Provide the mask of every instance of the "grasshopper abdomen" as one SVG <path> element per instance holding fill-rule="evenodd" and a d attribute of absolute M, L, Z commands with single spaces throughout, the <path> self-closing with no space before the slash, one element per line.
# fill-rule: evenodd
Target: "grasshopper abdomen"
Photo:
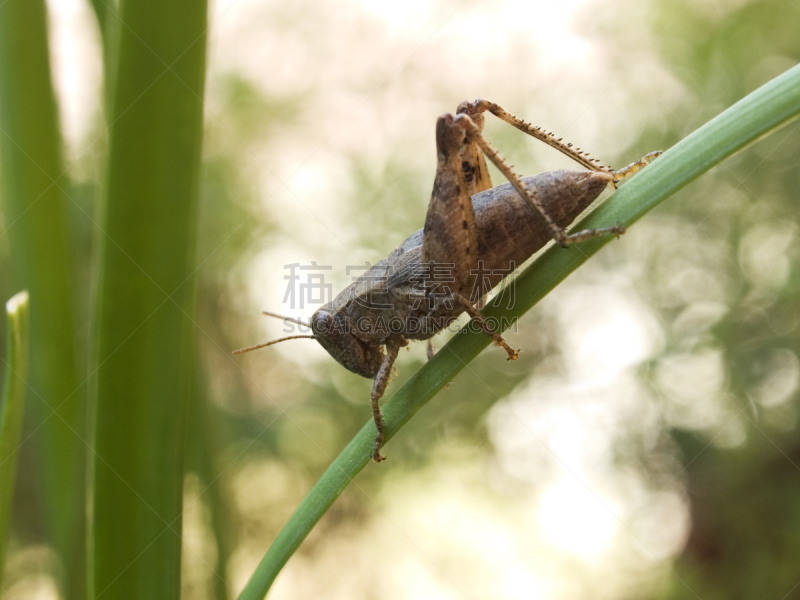
<path fill-rule="evenodd" d="M 473 280 L 470 285 L 481 297 L 497 285 L 509 274 L 549 242 L 551 238 L 547 224 L 528 202 L 523 199 L 510 184 L 503 184 L 475 195 L 472 199 L 476 222 L 479 261 L 483 261 L 483 285 Z M 523 183 L 528 187 L 535 188 L 547 213 L 559 227 L 565 228 L 596 200 L 612 179 L 607 174 L 599 172 L 558 170 L 522 178 Z"/>

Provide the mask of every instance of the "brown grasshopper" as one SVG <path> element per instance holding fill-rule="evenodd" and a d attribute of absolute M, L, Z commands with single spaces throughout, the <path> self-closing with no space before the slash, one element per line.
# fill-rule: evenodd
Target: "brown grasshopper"
<path fill-rule="evenodd" d="M 653 152 L 617 172 L 551 134 L 527 123 L 492 102 L 482 99 L 460 104 L 455 115 L 445 112 L 436 122 L 437 170 L 424 228 L 413 234 L 385 259 L 377 263 L 340 294 L 313 314 L 310 324 L 271 313 L 264 313 L 311 328 L 312 335 L 292 336 L 235 351 L 239 354 L 297 337 L 316 339 L 338 362 L 352 372 L 374 380 L 371 399 L 377 433 L 372 457 L 377 463 L 385 459 L 379 452 L 386 431 L 379 405 L 399 351 L 410 340 L 429 340 L 428 357 L 434 352 L 429 339 L 465 312 L 506 352 L 509 360 L 515 360 L 519 355 L 483 317 L 480 310 L 486 294 L 551 239 L 564 246 L 595 236 L 625 233 L 621 225 L 567 234 L 564 229 L 611 184 L 615 189 L 617 182 L 642 168 L 662 153 Z M 485 111 L 557 149 L 589 170 L 585 171 L 554 171 L 520 179 L 482 134 Z M 484 155 L 495 164 L 510 182 L 493 188 Z"/>

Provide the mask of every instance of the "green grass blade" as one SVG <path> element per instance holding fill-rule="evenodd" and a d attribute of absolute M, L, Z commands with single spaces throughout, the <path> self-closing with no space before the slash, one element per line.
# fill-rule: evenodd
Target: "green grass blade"
<path fill-rule="evenodd" d="M 0 3 L 0 166 L 2 170 L 2 199 L 6 228 L 0 236 L 8 236 L 17 285 L 30 293 L 31 341 L 31 400 L 29 409 L 36 431 L 31 441 L 34 446 L 44 521 L 50 541 L 62 561 L 63 591 L 69 600 L 83 599 L 85 590 L 84 546 L 85 534 L 85 390 L 80 385 L 76 317 L 76 282 L 75 243 L 70 221 L 69 180 L 64 177 L 57 109 L 51 78 L 47 31 L 47 14 L 44 0 L 10 0 Z"/>
<path fill-rule="evenodd" d="M 93 506 L 91 529 L 91 597 L 177 599 L 180 595 L 181 512 L 185 438 L 191 370 L 192 284 L 187 282 L 193 267 L 201 153 L 207 19 L 206 1 L 122 0 L 119 14 L 110 12 L 106 19 L 110 37 L 115 40 L 107 66 L 115 73 L 109 96 L 109 153 L 99 234 L 101 251 L 95 354 L 96 367 L 95 452 L 92 456 Z"/>
<path fill-rule="evenodd" d="M 0 398 L 0 584 L 1 586 L 9 530 L 11 503 L 13 493 L 25 397 L 27 389 L 29 329 L 28 292 L 19 292 L 5 304 L 8 324 L 7 335 L 7 355 L 3 388 Z"/>
<path fill-rule="evenodd" d="M 577 225 L 576 229 L 599 227 L 614 223 L 629 226 L 670 195 L 733 153 L 772 131 L 800 114 L 800 66 L 797 66 L 756 90 L 677 144 L 615 193 L 612 198 Z M 276 576 L 312 528 L 359 471 L 368 463 L 376 429 L 371 419 L 345 448 L 312 489 L 276 538 L 240 596 L 240 600 L 255 600 L 265 597 Z M 427 402 L 491 342 L 487 335 L 465 331 L 455 337 L 387 402 L 383 410 L 388 440 Z M 610 238 L 594 238 L 569 251 L 553 246 L 514 281 L 515 305 L 513 309 L 495 309 L 486 311 L 487 316 L 511 318 L 522 315 L 607 242 Z"/>

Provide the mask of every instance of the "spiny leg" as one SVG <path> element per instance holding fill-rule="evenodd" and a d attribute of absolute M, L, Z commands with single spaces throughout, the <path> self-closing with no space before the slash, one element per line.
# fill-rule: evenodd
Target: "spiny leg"
<path fill-rule="evenodd" d="M 660 151 L 651 152 L 640 159 L 618 170 L 613 170 L 588 155 L 579 148 L 573 148 L 571 143 L 566 143 L 552 133 L 529 123 L 507 111 L 497 104 L 488 100 L 479 98 L 472 102 L 462 102 L 459 106 L 458 112 L 468 114 L 473 118 L 483 112 L 488 111 L 507 123 L 558 150 L 590 170 L 613 174 L 614 178 L 611 184 L 615 188 L 618 181 L 631 176 L 646 166 L 664 152 Z"/>
<path fill-rule="evenodd" d="M 380 409 L 379 402 L 384 393 L 389 382 L 393 365 L 398 355 L 400 347 L 406 344 L 394 343 L 389 343 L 387 346 L 387 353 L 375 378 L 371 395 L 371 400 L 374 420 L 377 428 L 377 433 L 372 458 L 376 462 L 380 462 L 386 459 L 380 453 L 380 448 L 383 442 L 385 435 L 385 423 Z"/>
<path fill-rule="evenodd" d="M 505 349 L 508 355 L 508 360 L 516 360 L 519 354 L 519 350 L 515 350 L 505 341 L 503 337 L 490 326 L 484 318 L 480 311 L 471 304 L 468 299 L 460 294 L 454 293 L 453 297 L 458 304 L 467 312 L 472 319 L 476 321 L 483 331 L 495 341 L 495 344 Z"/>
<path fill-rule="evenodd" d="M 456 117 L 455 122 L 462 126 L 480 147 L 483 152 L 498 168 L 518 192 L 544 220 L 553 238 L 563 247 L 593 237 L 610 234 L 619 235 L 625 232 L 624 227 L 614 226 L 606 228 L 581 231 L 573 234 L 568 234 L 552 220 L 546 211 L 535 188 L 527 188 L 521 180 L 497 151 L 493 148 L 467 114 L 461 114 Z M 614 176 L 610 173 L 602 172 L 607 176 L 609 184 L 614 181 Z"/>
<path fill-rule="evenodd" d="M 560 138 L 556 138 L 552 132 L 548 132 L 527 122 L 507 111 L 497 104 L 488 100 L 479 98 L 473 102 L 463 102 L 459 107 L 459 111 L 474 117 L 485 111 L 487 111 L 509 124 L 556 149 L 588 169 L 595 171 L 612 174 L 615 172 L 609 167 L 604 165 L 584 152 L 579 148 L 573 148 L 573 144 L 564 142 Z"/>
<path fill-rule="evenodd" d="M 536 190 L 528 190 L 506 162 L 485 138 L 480 130 L 467 114 L 459 114 L 454 121 L 461 125 L 478 145 L 486 156 L 493 162 L 523 198 L 529 201 L 537 212 L 543 217 L 554 238 L 560 241 L 566 234 L 549 216 L 543 206 Z"/>

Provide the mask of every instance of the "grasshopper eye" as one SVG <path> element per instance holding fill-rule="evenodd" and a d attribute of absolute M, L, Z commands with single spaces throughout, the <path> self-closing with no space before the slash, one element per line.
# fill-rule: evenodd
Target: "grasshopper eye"
<path fill-rule="evenodd" d="M 332 314 L 326 311 L 321 310 L 316 312 L 312 318 L 312 322 L 311 324 L 314 335 L 322 335 L 329 332 L 332 328 L 334 322 L 334 318 Z"/>

